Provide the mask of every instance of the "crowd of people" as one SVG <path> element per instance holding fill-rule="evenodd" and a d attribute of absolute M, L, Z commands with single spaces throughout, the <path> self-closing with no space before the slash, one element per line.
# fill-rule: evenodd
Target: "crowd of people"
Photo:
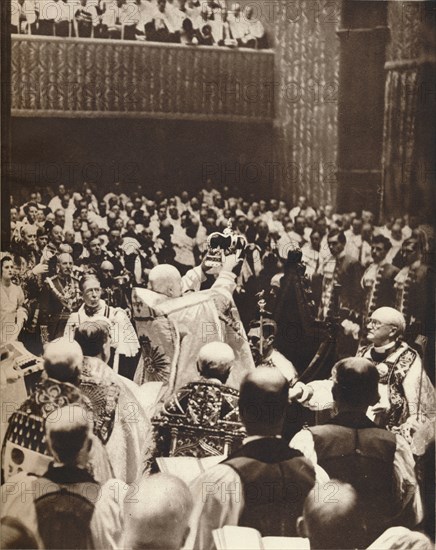
<path fill-rule="evenodd" d="M 225 0 L 206 0 L 202 2 L 198 0 L 11 0 L 11 24 L 13 33 L 46 35 L 47 36 L 136 40 L 209 46 L 239 47 L 261 49 L 269 47 L 264 25 L 255 16 L 253 6 L 247 6 L 243 11 L 237 2 L 228 9 Z"/>
<path fill-rule="evenodd" d="M 1 345 L 15 343 L 44 363 L 39 382 L 26 386 L 26 397 L 12 413 L 4 441 L 1 536 L 3 547 L 44 548 L 83 548 L 153 548 L 214 550 L 217 530 L 226 526 L 254 527 L 264 536 L 293 537 L 311 548 L 431 548 L 434 534 L 434 376 L 430 359 L 433 273 L 429 261 L 435 248 L 432 231 L 415 216 L 392 217 L 379 224 L 370 211 L 337 214 L 331 205 L 313 207 L 303 195 L 293 204 L 278 199 L 260 200 L 208 180 L 196 192 L 147 192 L 139 185 L 133 189 L 116 182 L 106 194 L 87 182 L 79 189 L 34 187 L 24 201 L 10 197 L 11 242 L 1 256 L 0 307 Z M 337 355 L 326 376 L 312 380 L 305 375 L 307 364 L 293 363 L 287 349 L 301 346 L 304 340 L 287 342 L 276 307 L 290 309 L 289 279 L 301 285 L 300 301 L 321 327 L 336 326 Z M 183 480 L 169 472 L 157 473 L 156 459 L 179 456 L 214 457 L 219 459 L 196 478 Z M 226 322 L 226 334 L 205 330 L 208 341 L 201 339 L 198 319 Z M 12 357 L 2 353 L 3 386 L 17 383 Z M 153 379 L 155 363 L 166 367 Z M 235 343 L 235 334 L 242 335 L 248 344 Z M 175 359 L 165 363 L 165 353 Z M 194 310 L 198 318 L 187 319 Z"/>

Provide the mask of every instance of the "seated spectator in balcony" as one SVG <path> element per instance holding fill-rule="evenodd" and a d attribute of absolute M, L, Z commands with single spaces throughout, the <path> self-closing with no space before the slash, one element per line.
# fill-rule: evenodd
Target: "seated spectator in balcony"
<path fill-rule="evenodd" d="M 253 6 L 247 6 L 245 10 L 243 23 L 244 31 L 244 35 L 242 38 L 242 46 L 248 48 L 261 49 L 267 47 L 266 39 L 266 35 L 264 27 L 261 21 L 253 18 Z"/>
<path fill-rule="evenodd" d="M 70 21 L 71 21 L 70 11 L 71 5 L 68 5 L 66 1 L 62 0 L 40 0 L 35 2 L 35 7 L 38 13 L 38 35 L 45 35 L 67 37 L 71 35 Z"/>
<path fill-rule="evenodd" d="M 220 19 L 220 15 L 221 9 L 222 7 L 220 3 L 214 0 L 206 0 L 206 3 L 204 4 L 207 14 L 208 20 L 215 21 Z"/>
<path fill-rule="evenodd" d="M 197 0 L 179 0 L 179 10 L 180 9 L 186 13 L 187 17 L 191 19 L 191 21 L 194 21 L 196 17 L 200 14 L 200 2 Z M 180 5 L 182 2 L 183 4 L 183 10 Z"/>
<path fill-rule="evenodd" d="M 154 10 L 153 17 L 150 23 L 145 26 L 146 37 L 147 41 L 174 43 L 180 42 L 180 28 L 178 19 L 174 14 L 174 10 L 168 6 L 166 0 L 158 0 L 156 8 Z"/>
<path fill-rule="evenodd" d="M 125 0 L 124 11 L 125 13 L 122 22 L 124 25 L 124 31 L 123 38 L 126 40 L 137 40 L 137 31 L 138 25 L 140 21 L 141 16 L 139 6 L 141 0 Z"/>
<path fill-rule="evenodd" d="M 214 37 L 215 43 L 221 46 L 235 47 L 239 44 L 235 38 L 234 39 L 228 18 L 227 8 L 223 8 L 221 11 L 221 19 L 213 22 L 212 33 Z"/>
<path fill-rule="evenodd" d="M 106 5 L 106 9 L 102 16 L 102 28 L 101 32 L 103 38 L 118 39 L 135 40 L 136 26 L 139 20 L 139 14 L 132 13 L 131 4 L 127 5 L 125 0 L 115 0 L 110 4 Z"/>
<path fill-rule="evenodd" d="M 232 9 L 228 16 L 230 28 L 233 38 L 237 40 L 238 44 L 241 45 L 244 34 L 243 18 L 241 12 L 241 7 L 239 3 L 234 3 Z"/>
<path fill-rule="evenodd" d="M 146 25 L 150 23 L 153 19 L 154 7 L 154 3 L 150 0 L 135 0 L 137 6 L 138 14 L 138 21 L 136 27 L 136 31 L 137 39 L 144 40 L 145 38 L 145 29 Z"/>
<path fill-rule="evenodd" d="M 97 34 L 97 30 L 100 20 L 97 10 L 97 6 L 93 4 L 90 4 L 88 0 L 80 0 L 80 5 L 74 15 L 74 21 L 75 35 L 78 37 L 89 38 L 93 37 Z"/>
<path fill-rule="evenodd" d="M 73 13 L 71 3 L 68 2 L 68 0 L 59 0 L 55 3 L 57 3 L 58 11 L 55 20 L 55 35 L 61 37 L 71 37 L 73 33 Z"/>
<path fill-rule="evenodd" d="M 182 25 L 182 29 L 180 35 L 180 40 L 182 44 L 191 45 L 198 45 L 198 40 L 196 36 L 196 32 L 194 28 L 192 20 L 190 18 L 186 17 L 183 21 Z"/>
<path fill-rule="evenodd" d="M 37 15 L 37 34 L 41 35 L 45 35 L 54 36 L 54 24 L 57 13 L 57 2 L 53 2 L 52 0 L 35 0 L 35 8 Z"/>
<path fill-rule="evenodd" d="M 35 34 L 36 30 L 36 15 L 34 2 L 30 0 L 11 0 L 11 33 L 26 34 Z"/>
<path fill-rule="evenodd" d="M 212 27 L 210 22 L 208 18 L 208 13 L 206 5 L 202 4 L 201 10 L 199 15 L 193 23 L 194 29 L 196 30 L 195 37 L 197 40 L 199 45 L 211 46 L 214 45 L 214 41 L 212 33 Z"/>
<path fill-rule="evenodd" d="M 167 7 L 171 9 L 172 16 L 178 31 L 181 32 L 183 28 L 183 24 L 186 19 L 188 19 L 188 14 L 187 16 L 185 5 L 187 0 L 176 0 Z"/>

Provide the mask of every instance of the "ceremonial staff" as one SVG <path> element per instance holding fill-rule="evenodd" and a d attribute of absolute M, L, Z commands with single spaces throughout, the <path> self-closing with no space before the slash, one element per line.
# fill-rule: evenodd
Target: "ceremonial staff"
<path fill-rule="evenodd" d="M 264 297 L 265 290 L 261 290 L 258 294 L 255 295 L 259 298 L 258 303 L 259 310 L 260 332 L 260 336 L 259 349 L 261 357 L 262 359 L 263 357 L 263 342 L 264 338 L 263 331 L 264 316 L 266 312 L 265 308 L 266 304 Z"/>

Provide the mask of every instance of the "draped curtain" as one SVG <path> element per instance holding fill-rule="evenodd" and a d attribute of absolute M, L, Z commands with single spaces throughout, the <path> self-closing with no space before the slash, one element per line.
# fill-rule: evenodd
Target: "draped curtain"
<path fill-rule="evenodd" d="M 270 29 L 275 38 L 276 102 L 276 122 L 275 161 L 277 166 L 275 182 L 276 193 L 292 204 L 300 194 L 306 195 L 312 204 L 319 205 L 335 200 L 337 160 L 337 119 L 339 52 L 339 42 L 336 34 L 340 20 L 340 3 L 319 3 L 308 0 L 293 1 L 279 0 L 273 4 L 277 7 L 276 15 L 270 23 Z"/>
<path fill-rule="evenodd" d="M 398 216 L 407 213 L 415 213 L 424 221 L 430 222 L 434 216 L 435 182 L 434 128 L 435 106 L 434 98 L 435 80 L 435 45 L 434 2 L 401 2 L 389 2 L 388 11 L 388 23 L 390 30 L 391 39 L 387 52 L 383 151 L 382 166 L 383 179 L 380 210 L 386 216 Z"/>
<path fill-rule="evenodd" d="M 387 212 L 391 215 L 400 215 L 411 210 L 411 204 L 414 199 L 413 194 L 413 189 L 410 185 L 410 179 L 414 170 L 416 127 L 416 119 L 418 96 L 418 72 L 417 67 L 403 69 L 388 70 L 385 92 L 384 140 L 384 147 L 382 164 L 383 168 L 383 192 L 381 196 L 382 204 L 381 212 Z"/>

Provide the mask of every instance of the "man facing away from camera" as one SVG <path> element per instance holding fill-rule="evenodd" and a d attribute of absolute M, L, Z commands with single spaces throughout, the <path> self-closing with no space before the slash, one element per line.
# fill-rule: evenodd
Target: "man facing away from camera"
<path fill-rule="evenodd" d="M 239 407 L 241 419 L 246 429 L 247 435 L 241 447 L 221 463 L 202 474 L 193 482 L 191 489 L 194 499 L 194 509 L 191 518 L 191 532 L 185 547 L 206 550 L 214 549 L 212 530 L 227 525 L 236 525 L 256 528 L 264 536 L 296 536 L 296 521 L 303 508 L 304 499 L 314 485 L 317 475 L 311 462 L 305 459 L 301 453 L 289 447 L 281 437 L 288 396 L 288 382 L 275 367 L 260 367 L 244 377 L 240 390 Z M 324 471 L 323 483 L 327 478 Z"/>
<path fill-rule="evenodd" d="M 362 509 L 367 521 L 368 530 L 369 544 L 388 527 L 399 524 L 414 527 L 422 518 L 422 505 L 414 470 L 414 459 L 409 446 L 402 436 L 377 427 L 366 415 L 368 407 L 375 405 L 379 399 L 378 387 L 379 375 L 376 367 L 368 358 L 344 358 L 334 366 L 332 372 L 332 393 L 337 414 L 326 424 L 303 429 L 291 440 L 291 445 L 299 450 L 315 464 L 319 464 L 330 476 L 353 486 L 362 502 Z"/>
<path fill-rule="evenodd" d="M 112 478 L 103 485 L 97 482 L 86 468 L 92 446 L 92 422 L 87 411 L 79 405 L 70 405 L 53 411 L 46 419 L 46 435 L 49 447 L 54 458 L 48 469 L 41 477 L 22 472 L 12 477 L 1 487 L 2 499 L 2 516 L 9 516 L 19 518 L 30 531 L 36 535 L 40 548 L 64 548 L 73 547 L 85 549 L 100 548 L 117 548 L 122 526 L 122 506 L 127 485 L 123 482 Z"/>

